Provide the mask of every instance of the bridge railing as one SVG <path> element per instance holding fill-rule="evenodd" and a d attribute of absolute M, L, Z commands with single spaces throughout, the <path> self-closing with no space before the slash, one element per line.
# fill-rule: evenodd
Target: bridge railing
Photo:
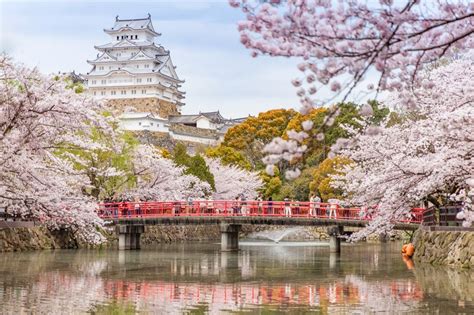
<path fill-rule="evenodd" d="M 236 216 L 257 217 L 282 217 L 305 218 L 317 218 L 347 220 L 358 220 L 371 221 L 377 214 L 377 207 L 343 207 L 337 204 L 331 203 L 294 202 L 280 201 L 244 201 L 222 200 L 204 200 L 191 202 L 183 201 L 161 201 L 139 202 L 123 202 L 99 203 L 99 216 L 105 219 L 137 218 L 169 217 L 180 216 L 217 217 L 232 217 Z M 409 217 L 398 221 L 406 223 L 421 223 L 423 218 L 423 208 L 413 208 Z"/>

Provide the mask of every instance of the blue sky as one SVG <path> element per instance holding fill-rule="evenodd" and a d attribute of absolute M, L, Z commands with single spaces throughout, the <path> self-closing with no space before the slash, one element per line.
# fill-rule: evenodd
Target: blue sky
<path fill-rule="evenodd" d="M 292 59 L 263 57 L 251 58 L 249 52 L 240 44 L 236 23 L 243 18 L 241 11 L 230 8 L 226 0 L 204 1 L 181 0 L 171 1 L 80 1 L 72 0 L 66 1 L 0 0 L 0 50 L 5 51 L 19 61 L 31 66 L 37 66 L 45 73 L 75 70 L 82 73 L 89 71 L 90 67 L 85 60 L 95 58 L 97 53 L 92 46 L 108 42 L 108 37 L 102 30 L 113 25 L 116 14 L 123 18 L 145 17 L 148 12 L 152 15 L 154 26 L 162 35 L 157 41 L 170 51 L 180 77 L 186 81 L 182 88 L 187 92 L 184 113 L 219 110 L 227 117 L 240 117 L 274 108 L 298 108 L 299 102 L 290 81 L 299 75 L 296 66 L 298 60 Z"/>

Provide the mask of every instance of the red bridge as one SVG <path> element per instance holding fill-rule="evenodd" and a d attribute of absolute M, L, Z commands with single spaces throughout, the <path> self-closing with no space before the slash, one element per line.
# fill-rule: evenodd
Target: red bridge
<path fill-rule="evenodd" d="M 238 233 L 242 224 L 286 225 L 329 226 L 330 242 L 332 251 L 340 252 L 340 236 L 343 232 L 344 226 L 355 227 L 364 227 L 374 218 L 378 215 L 377 207 L 344 207 L 335 203 L 316 203 L 292 201 L 272 201 L 202 200 L 190 202 L 182 201 L 119 202 L 99 204 L 99 217 L 117 224 L 117 232 L 119 236 L 119 249 L 140 249 L 139 239 L 144 230 L 146 225 L 220 224 L 222 236 L 222 250 L 238 250 Z M 406 230 L 416 230 L 423 219 L 423 208 L 413 208 L 409 216 L 393 223 L 395 229 Z"/>
<path fill-rule="evenodd" d="M 218 200 L 215 201 L 203 200 L 194 202 L 178 201 L 123 202 L 103 203 L 99 204 L 99 216 L 104 219 L 113 219 L 117 220 L 133 218 L 188 217 L 243 217 L 299 218 L 329 219 L 371 221 L 377 214 L 377 207 L 343 207 L 337 204 L 331 203 L 324 203 L 273 201 L 240 201 Z M 398 222 L 407 223 L 420 224 L 422 221 L 424 208 L 413 208 L 410 216 Z"/>

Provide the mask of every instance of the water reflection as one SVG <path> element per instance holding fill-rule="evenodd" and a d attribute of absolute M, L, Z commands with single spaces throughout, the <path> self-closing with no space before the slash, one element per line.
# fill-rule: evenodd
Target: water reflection
<path fill-rule="evenodd" d="M 112 313 L 118 309 L 132 312 L 169 313 L 192 311 L 218 314 L 224 311 L 288 310 L 313 311 L 324 313 L 369 312 L 451 313 L 455 312 L 468 313 L 474 311 L 474 272 L 417 265 L 410 271 L 400 257 L 398 244 L 344 246 L 341 255 L 329 254 L 328 249 L 317 244 L 281 244 L 249 243 L 239 253 L 220 253 L 218 244 L 187 244 L 162 246 L 136 252 L 102 251 L 61 251 L 3 254 L 0 258 L 0 297 L 1 313 L 47 313 L 52 314 L 98 312 Z"/>

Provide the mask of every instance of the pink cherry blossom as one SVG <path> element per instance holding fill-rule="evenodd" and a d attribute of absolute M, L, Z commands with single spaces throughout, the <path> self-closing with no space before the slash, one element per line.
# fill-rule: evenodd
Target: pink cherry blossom
<path fill-rule="evenodd" d="M 470 226 L 474 220 L 474 210 L 472 206 L 474 190 L 471 184 L 474 171 L 474 161 L 472 157 L 474 150 L 474 90 L 471 85 L 474 74 L 474 58 L 470 55 L 455 60 L 419 75 L 434 84 L 433 89 L 421 86 L 411 91 L 393 95 L 393 108 L 405 103 L 407 98 L 414 100 L 413 110 L 409 111 L 405 107 L 401 107 L 406 117 L 400 124 L 375 127 L 367 125 L 365 133 L 356 133 L 352 139 L 344 144 L 336 143 L 332 150 L 347 157 L 357 163 L 347 168 L 344 176 L 336 176 L 338 186 L 349 192 L 348 201 L 356 204 L 379 205 L 379 218 L 373 221 L 370 228 L 356 236 L 367 236 L 366 231 L 383 231 L 392 227 L 390 222 L 409 217 L 410 208 L 425 205 L 434 200 L 445 198 L 449 192 L 452 200 L 464 203 L 463 209 L 459 217 L 465 220 L 464 226 Z M 377 132 L 368 131 L 377 127 Z"/>

